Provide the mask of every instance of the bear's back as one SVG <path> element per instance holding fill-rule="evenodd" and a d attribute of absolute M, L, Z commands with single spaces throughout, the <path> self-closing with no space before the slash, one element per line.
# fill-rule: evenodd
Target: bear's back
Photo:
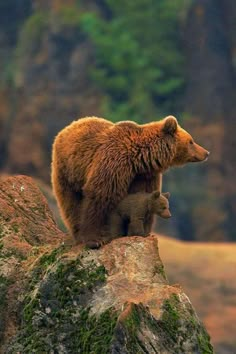
<path fill-rule="evenodd" d="M 99 139 L 104 135 L 106 135 L 106 131 L 114 125 L 114 124 L 102 118 L 92 117 L 86 117 L 73 122 L 59 133 L 55 139 L 54 144 L 54 148 L 59 149 L 61 148 L 66 155 L 70 155 L 75 154 L 78 150 L 83 154 L 83 150 L 90 150 L 91 152 L 97 149 L 100 143 Z"/>
<path fill-rule="evenodd" d="M 77 139 L 93 137 L 100 133 L 100 132 L 104 131 L 110 127 L 112 127 L 114 124 L 111 122 L 102 118 L 94 117 L 85 117 L 73 122 L 68 126 L 63 129 L 58 135 L 58 137 L 64 137 L 65 139 L 69 137 L 71 139 Z"/>
<path fill-rule="evenodd" d="M 114 124 L 114 130 L 119 130 L 123 132 L 124 134 L 127 133 L 140 133 L 142 129 L 141 126 L 136 123 L 132 121 L 121 121 Z"/>

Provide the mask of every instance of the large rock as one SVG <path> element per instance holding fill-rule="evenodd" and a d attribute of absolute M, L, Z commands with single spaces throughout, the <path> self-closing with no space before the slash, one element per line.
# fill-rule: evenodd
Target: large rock
<path fill-rule="evenodd" d="M 116 239 L 99 250 L 90 250 L 63 244 L 64 235 L 56 228 L 44 198 L 29 177 L 8 178 L 1 185 L 1 196 L 3 203 L 6 199 L 6 208 L 0 209 L 3 241 L 2 252 L 10 248 L 4 239 L 10 238 L 6 233 L 6 215 L 11 214 L 10 227 L 14 221 L 15 229 L 11 233 L 14 239 L 18 238 L 22 257 L 16 258 L 18 242 L 14 241 L 13 256 L 18 266 L 13 266 L 10 274 L 5 273 L 4 301 L 10 309 L 6 323 L 2 331 L 2 343 L 3 353 L 129 353 L 214 353 L 207 334 L 188 299 L 179 286 L 169 286 L 158 250 L 158 239 L 155 235 L 146 238 L 138 237 L 129 237 Z M 21 246 L 22 229 L 27 236 L 24 241 L 27 246 L 24 253 Z M 12 263 L 7 255 L 4 262 Z M 36 214 L 32 205 L 40 209 Z M 11 213 L 5 213 L 6 209 L 11 207 Z"/>
<path fill-rule="evenodd" d="M 26 263 L 34 260 L 47 250 L 55 247 L 63 241 L 65 236 L 57 227 L 53 219 L 52 213 L 48 207 L 47 201 L 31 178 L 24 176 L 19 176 L 15 177 L 1 177 L 0 182 L 0 352 L 1 350 L 1 341 L 7 336 L 15 332 L 16 328 L 17 296 L 21 292 L 26 280 L 29 265 Z"/>

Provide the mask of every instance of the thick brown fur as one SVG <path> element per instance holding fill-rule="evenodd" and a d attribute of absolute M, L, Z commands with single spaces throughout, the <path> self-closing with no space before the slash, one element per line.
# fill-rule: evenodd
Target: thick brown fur
<path fill-rule="evenodd" d="M 114 124 L 102 118 L 90 117 L 84 118 L 74 122 L 63 130 L 56 136 L 53 147 L 52 162 L 52 185 L 63 219 L 77 242 L 89 244 L 102 242 L 101 230 L 109 214 L 128 193 L 143 192 L 151 192 L 161 188 L 156 184 L 160 184 L 161 174 L 170 167 L 205 160 L 209 153 L 203 148 L 195 143 L 190 135 L 178 125 L 176 118 L 170 116 L 160 121 L 141 125 L 131 122 L 121 122 Z"/>
<path fill-rule="evenodd" d="M 168 218 L 172 216 L 169 209 L 169 202 L 168 200 L 170 195 L 167 191 L 167 193 L 162 193 L 162 195 L 159 191 L 155 191 L 151 193 L 136 193 L 130 194 L 121 201 L 118 205 L 116 209 L 112 212 L 108 222 L 107 233 L 108 231 L 107 237 L 112 239 L 123 235 L 123 224 L 128 225 L 128 229 L 127 236 L 139 235 L 140 236 L 147 236 L 151 231 L 150 220 L 154 220 L 153 219 L 154 214 L 159 216 L 163 218 Z"/>

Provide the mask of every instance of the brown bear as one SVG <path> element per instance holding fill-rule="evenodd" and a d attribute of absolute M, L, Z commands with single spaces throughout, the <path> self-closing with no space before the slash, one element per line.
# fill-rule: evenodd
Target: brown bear
<path fill-rule="evenodd" d="M 128 193 L 143 192 L 151 192 L 159 188 L 161 174 L 173 166 L 181 166 L 187 163 L 203 161 L 207 159 L 209 152 L 194 142 L 190 134 L 180 127 L 175 117 L 169 116 L 162 120 L 141 125 L 131 121 L 121 122 L 115 124 L 102 118 L 88 117 L 75 121 L 58 133 L 53 144 L 52 165 L 52 185 L 64 221 L 78 243 L 82 242 L 92 247 L 97 246 L 107 240 L 102 240 L 101 232 L 109 214 Z"/>
<path fill-rule="evenodd" d="M 128 226 L 127 236 L 139 235 L 140 236 L 147 236 L 151 231 L 150 220 L 152 224 L 153 215 L 157 215 L 163 218 L 170 218 L 171 214 L 169 208 L 169 202 L 168 200 L 170 196 L 169 192 L 164 193 L 160 193 L 160 191 L 155 191 L 151 193 L 136 193 L 130 194 L 126 197 L 119 203 L 117 207 L 111 214 L 109 218 L 107 230 L 107 237 L 111 239 L 123 235 L 124 229 L 124 224 Z"/>

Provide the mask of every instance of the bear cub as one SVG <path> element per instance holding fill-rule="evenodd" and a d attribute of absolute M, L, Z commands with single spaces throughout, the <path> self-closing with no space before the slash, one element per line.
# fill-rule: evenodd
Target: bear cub
<path fill-rule="evenodd" d="M 119 203 L 117 208 L 111 214 L 108 223 L 108 232 L 110 238 L 115 238 L 118 236 L 131 236 L 135 235 L 140 236 L 147 236 L 151 231 L 152 224 L 154 215 L 157 215 L 163 218 L 170 218 L 171 214 L 169 208 L 169 201 L 170 193 L 168 192 L 160 194 L 160 191 L 155 191 L 151 193 L 143 193 L 139 192 L 134 194 L 130 194 Z M 125 225 L 126 225 L 127 231 L 124 233 Z"/>

